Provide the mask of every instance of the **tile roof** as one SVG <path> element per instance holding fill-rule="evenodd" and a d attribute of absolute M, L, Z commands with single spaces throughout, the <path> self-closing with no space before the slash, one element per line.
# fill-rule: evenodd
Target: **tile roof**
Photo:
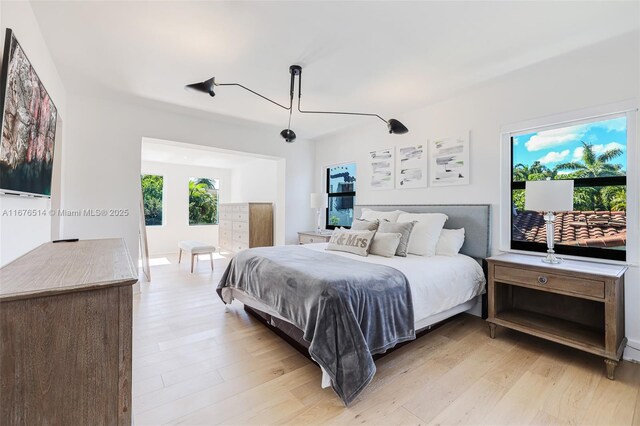
<path fill-rule="evenodd" d="M 626 245 L 626 211 L 573 211 L 556 214 L 554 242 L 566 245 L 597 247 L 617 247 Z M 513 240 L 546 243 L 546 229 L 543 216 L 540 212 L 523 211 L 514 216 L 513 225 Z"/>

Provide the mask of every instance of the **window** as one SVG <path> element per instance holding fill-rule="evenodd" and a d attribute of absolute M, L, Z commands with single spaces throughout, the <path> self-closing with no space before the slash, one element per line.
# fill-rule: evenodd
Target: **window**
<path fill-rule="evenodd" d="M 329 167 L 326 172 L 327 178 L 327 185 L 326 189 L 328 196 L 328 205 L 326 217 L 326 229 L 332 229 L 339 227 L 345 227 L 350 228 L 353 220 L 354 208 L 356 176 L 356 166 L 354 162 L 347 164 Z"/>
<path fill-rule="evenodd" d="M 525 211 L 525 181 L 555 179 L 570 179 L 574 181 L 574 211 L 556 214 L 555 229 L 556 253 L 616 260 L 625 260 L 627 239 L 626 213 L 627 207 L 627 118 L 623 115 L 573 125 L 551 128 L 535 132 L 531 131 L 511 134 L 511 249 L 546 251 L 546 230 L 541 212 Z"/>
<path fill-rule="evenodd" d="M 141 175 L 141 179 L 143 202 L 145 221 L 145 226 L 159 226 L 163 224 L 163 176 L 157 175 Z"/>
<path fill-rule="evenodd" d="M 192 178 L 189 179 L 189 185 L 188 189 L 189 195 L 189 225 L 214 225 L 218 224 L 218 191 L 219 185 L 218 180 L 206 178 Z"/>

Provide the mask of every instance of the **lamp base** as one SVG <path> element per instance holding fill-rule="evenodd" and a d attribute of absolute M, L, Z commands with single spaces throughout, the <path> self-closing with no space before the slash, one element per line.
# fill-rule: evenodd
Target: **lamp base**
<path fill-rule="evenodd" d="M 542 262 L 550 264 L 557 264 L 562 263 L 562 259 L 556 257 L 554 248 L 555 225 L 554 227 L 555 215 L 551 212 L 547 212 L 544 216 L 546 227 L 547 246 L 548 248 L 546 257 L 542 258 Z"/>
<path fill-rule="evenodd" d="M 316 209 L 316 233 L 320 234 L 322 233 L 321 220 L 321 213 L 320 209 Z"/>
<path fill-rule="evenodd" d="M 559 264 L 563 262 L 563 260 L 562 259 L 557 257 L 553 251 L 549 251 L 545 257 L 541 259 L 542 262 L 550 264 Z"/>

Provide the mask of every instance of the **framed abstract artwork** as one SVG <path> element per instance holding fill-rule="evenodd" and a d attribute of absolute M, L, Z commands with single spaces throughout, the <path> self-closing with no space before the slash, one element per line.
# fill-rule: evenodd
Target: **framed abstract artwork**
<path fill-rule="evenodd" d="M 7 28 L 2 69 L 0 73 L 0 105 L 2 112 L 2 131 L 0 143 L 0 192 L 12 194 L 22 194 L 49 197 L 51 193 L 51 183 L 53 166 L 54 144 L 57 120 L 57 109 L 11 29 Z"/>
<path fill-rule="evenodd" d="M 427 173 L 428 167 L 427 148 L 425 144 L 418 144 L 420 145 L 399 146 L 396 158 L 396 189 L 422 188 L 427 187 L 428 181 L 428 177 Z"/>
<path fill-rule="evenodd" d="M 394 188 L 394 170 L 395 166 L 394 159 L 394 148 L 387 149 L 379 150 L 369 152 L 369 159 L 371 175 L 370 185 L 371 189 L 378 190 L 386 190 Z"/>
<path fill-rule="evenodd" d="M 469 184 L 469 131 L 465 134 L 457 137 L 452 137 L 430 140 L 429 145 L 429 159 L 430 185 L 432 187 Z"/>

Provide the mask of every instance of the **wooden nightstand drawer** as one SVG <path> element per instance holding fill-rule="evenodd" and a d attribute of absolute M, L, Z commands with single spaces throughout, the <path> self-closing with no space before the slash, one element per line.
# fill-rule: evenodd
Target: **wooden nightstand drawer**
<path fill-rule="evenodd" d="M 299 233 L 299 244 L 310 244 L 328 242 L 332 234 L 311 234 Z"/>
<path fill-rule="evenodd" d="M 494 276 L 497 281 L 504 281 L 522 284 L 526 286 L 531 286 L 542 289 L 555 290 L 590 297 L 601 298 L 605 297 L 604 281 L 593 280 L 566 275 L 551 273 L 544 271 L 538 271 L 495 265 Z"/>
<path fill-rule="evenodd" d="M 325 240 L 324 238 L 320 237 L 316 237 L 309 235 L 300 235 L 299 240 L 300 244 L 308 244 L 313 243 L 324 242 Z"/>

